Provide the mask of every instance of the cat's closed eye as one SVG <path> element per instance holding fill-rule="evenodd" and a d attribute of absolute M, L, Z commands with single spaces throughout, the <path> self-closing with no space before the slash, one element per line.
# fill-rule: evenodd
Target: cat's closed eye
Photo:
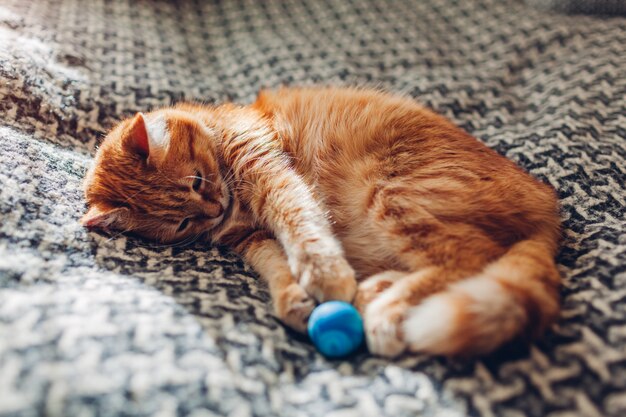
<path fill-rule="evenodd" d="M 202 183 L 203 179 L 201 173 L 198 171 L 196 171 L 192 185 L 192 189 L 197 192 L 200 190 Z"/>
<path fill-rule="evenodd" d="M 188 227 L 190 223 L 190 219 L 188 218 L 186 218 L 182 220 L 176 232 L 179 233 L 183 231 Z"/>

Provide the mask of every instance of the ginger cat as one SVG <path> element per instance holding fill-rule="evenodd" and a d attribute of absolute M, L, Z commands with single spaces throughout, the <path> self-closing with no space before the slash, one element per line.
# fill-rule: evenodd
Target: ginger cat
<path fill-rule="evenodd" d="M 543 332 L 558 316 L 560 277 L 554 262 L 560 226 L 555 192 L 445 119 L 406 98 L 372 90 L 348 88 L 287 88 L 261 92 L 255 103 L 247 106 L 181 104 L 126 119 L 110 132 L 96 154 L 95 162 L 86 179 L 86 200 L 90 208 L 81 221 L 88 228 L 128 231 L 165 243 L 201 238 L 234 248 L 268 284 L 277 317 L 295 330 L 304 331 L 310 312 L 318 302 L 337 299 L 353 302 L 363 315 L 369 351 L 384 356 L 396 356 L 406 351 L 448 355 L 484 354 L 519 336 L 535 337 Z"/>

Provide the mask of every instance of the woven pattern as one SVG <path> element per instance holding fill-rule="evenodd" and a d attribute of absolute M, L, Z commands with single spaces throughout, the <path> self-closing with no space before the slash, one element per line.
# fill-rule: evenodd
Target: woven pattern
<path fill-rule="evenodd" d="M 626 414 L 626 67 L 626 19 L 549 15 L 521 2 L 496 0 L 369 1 L 205 1 L 55 0 L 4 0 L 0 6 L 0 416 L 328 416 L 622 416 Z M 165 247 L 121 236 L 112 238 L 84 231 L 76 221 L 84 211 L 80 183 L 97 142 L 118 117 L 184 99 L 218 102 L 226 100 L 251 101 L 259 88 L 284 84 L 368 84 L 412 96 L 448 117 L 558 190 L 564 223 L 563 248 L 557 260 L 564 277 L 562 318 L 546 337 L 528 349 L 512 345 L 483 360 L 455 361 L 413 355 L 390 361 L 360 353 L 346 361 L 326 361 L 305 340 L 284 329 L 271 315 L 267 293 L 251 270 L 227 250 L 202 246 Z"/>
<path fill-rule="evenodd" d="M 540 8 L 555 11 L 569 13 L 581 13 L 606 15 L 617 14 L 626 14 L 626 3 L 622 0 L 526 0 L 528 3 Z"/>

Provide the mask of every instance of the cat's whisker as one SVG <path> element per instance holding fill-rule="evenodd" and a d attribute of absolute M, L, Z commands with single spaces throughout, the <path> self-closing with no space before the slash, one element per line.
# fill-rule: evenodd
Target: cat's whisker
<path fill-rule="evenodd" d="M 224 181 L 229 189 L 232 189 L 236 179 L 235 178 L 235 173 L 229 175 L 229 176 L 224 179 Z"/>
<path fill-rule="evenodd" d="M 240 189 L 244 189 L 249 192 L 253 194 L 255 196 L 260 197 L 261 195 L 261 191 L 257 189 L 257 185 L 249 181 L 243 180 L 239 181 Z"/>
<path fill-rule="evenodd" d="M 231 180 L 235 177 L 235 173 L 233 171 L 229 171 L 227 176 L 222 180 L 228 184 L 229 184 Z"/>
<path fill-rule="evenodd" d="M 211 183 L 212 183 L 211 181 L 202 177 L 198 176 L 186 176 L 181 178 L 182 179 L 199 179 L 204 182 Z"/>
<path fill-rule="evenodd" d="M 110 242 L 127 232 L 130 231 L 130 228 L 127 228 L 114 234 L 107 239 L 107 242 Z"/>
<path fill-rule="evenodd" d="M 124 201 L 124 203 L 127 203 L 131 201 L 131 199 L 132 199 L 141 193 L 145 192 L 146 191 L 151 188 L 156 188 L 156 186 L 148 184 L 142 187 L 136 192 L 130 196 L 126 197 Z"/>
<path fill-rule="evenodd" d="M 186 238 L 183 240 L 178 242 L 174 242 L 161 244 L 142 244 L 138 243 L 137 246 L 149 249 L 164 249 L 169 248 L 176 247 L 180 244 L 185 242 L 190 238 Z"/>
<path fill-rule="evenodd" d="M 172 246 L 175 247 L 181 248 L 184 247 L 189 246 L 196 242 L 199 238 L 204 232 L 200 232 L 187 238 L 182 241 L 178 242 Z"/>

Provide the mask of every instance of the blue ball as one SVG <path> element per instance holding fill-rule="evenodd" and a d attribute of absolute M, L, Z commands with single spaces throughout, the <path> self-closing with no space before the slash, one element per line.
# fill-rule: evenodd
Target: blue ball
<path fill-rule="evenodd" d="M 314 309 L 308 321 L 308 332 L 311 339 L 318 350 L 324 355 L 330 358 L 337 358 L 345 356 L 353 352 L 362 344 L 364 336 L 363 323 L 359 313 L 351 304 L 340 301 L 330 301 L 321 304 Z"/>

